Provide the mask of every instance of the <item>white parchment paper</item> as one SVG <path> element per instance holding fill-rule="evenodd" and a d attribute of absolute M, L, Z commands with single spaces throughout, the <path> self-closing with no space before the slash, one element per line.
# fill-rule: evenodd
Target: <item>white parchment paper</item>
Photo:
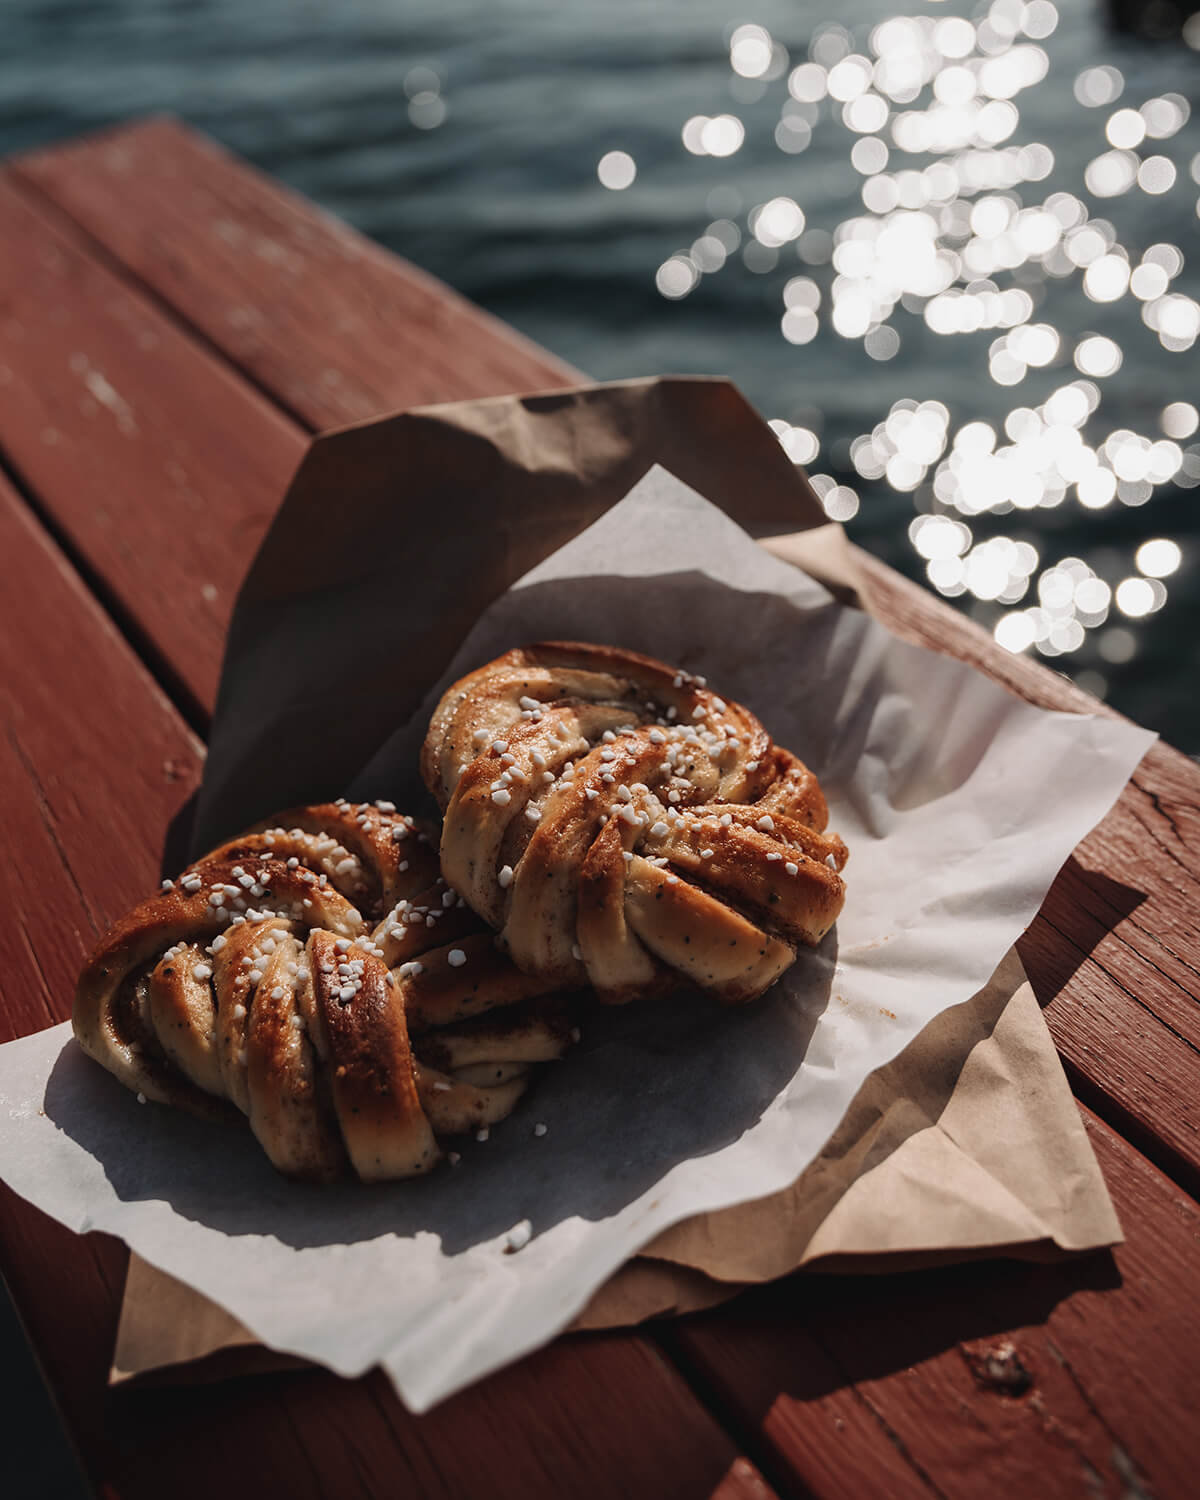
<path fill-rule="evenodd" d="M 646 651 L 705 675 L 723 694 L 741 699 L 818 772 L 850 854 L 847 905 L 835 931 L 755 1006 L 724 1012 L 687 993 L 661 1005 L 602 1011 L 588 1021 L 582 1046 L 544 1074 L 529 1100 L 484 1143 L 467 1142 L 461 1164 L 408 1184 L 306 1188 L 277 1176 L 251 1138 L 136 1099 L 76 1050 L 65 1025 L 0 1047 L 0 1175 L 18 1192 L 73 1230 L 103 1229 L 230 1311 L 263 1342 L 353 1375 L 379 1362 L 407 1404 L 418 1411 L 553 1337 L 619 1265 L 671 1223 L 779 1191 L 820 1151 L 868 1073 L 892 1058 L 936 1015 L 979 990 L 1036 911 L 1063 860 L 1110 807 L 1155 736 L 1123 722 L 1035 710 L 964 665 L 901 643 L 864 615 L 836 604 L 819 584 L 762 551 L 727 517 L 661 470 L 653 470 L 619 506 L 524 578 L 480 619 L 445 680 L 522 641 L 552 637 L 605 641 Z M 408 785 L 437 683 L 424 710 L 367 767 L 353 793 L 395 797 Z M 508 1229 L 528 1218 L 534 1237 L 518 1253 L 506 1253 Z"/>

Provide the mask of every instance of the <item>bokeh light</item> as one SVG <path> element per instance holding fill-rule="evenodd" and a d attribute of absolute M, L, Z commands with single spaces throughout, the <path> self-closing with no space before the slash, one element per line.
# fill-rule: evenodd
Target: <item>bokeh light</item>
<path fill-rule="evenodd" d="M 602 186 L 611 190 L 622 190 L 631 186 L 637 175 L 636 163 L 628 153 L 618 150 L 608 152 L 602 156 L 597 166 L 597 176 Z"/>
<path fill-rule="evenodd" d="M 1168 437 L 1179 440 L 1186 439 L 1195 433 L 1200 425 L 1200 412 L 1193 404 L 1181 401 L 1168 404 L 1161 413 L 1160 422 L 1163 431 Z"/>
<path fill-rule="evenodd" d="M 1164 538 L 1156 538 L 1143 543 L 1138 549 L 1134 560 L 1140 572 L 1150 578 L 1159 579 L 1167 577 L 1178 569 L 1182 560 L 1182 553 L 1178 544 L 1173 540 Z"/>
<path fill-rule="evenodd" d="M 824 435 L 821 411 L 786 414 L 771 424 L 792 463 L 827 468 L 811 479 L 827 517 L 851 523 L 881 495 L 907 498 L 914 514 L 907 536 L 932 588 L 973 608 L 1005 649 L 1093 662 L 1079 676 L 1100 693 L 1139 650 L 1138 630 L 1168 602 L 1166 580 L 1183 567 L 1185 549 L 1167 535 L 1100 542 L 1100 529 L 1173 487 L 1200 488 L 1200 411 L 1191 399 L 1158 399 L 1147 418 L 1105 419 L 1118 377 L 1193 350 L 1200 337 L 1200 305 L 1183 250 L 1155 225 L 1178 224 L 1177 197 L 1189 180 L 1200 185 L 1200 152 L 1177 146 L 1192 119 L 1188 99 L 1161 86 L 1153 93 L 1108 62 L 1076 67 L 1065 78 L 1080 114 L 1077 138 L 1064 137 L 1064 161 L 1031 131 L 1024 98 L 1071 63 L 1069 43 L 1058 50 L 1059 13 L 1050 0 L 986 0 L 972 15 L 890 14 L 868 28 L 846 21 L 820 22 L 802 55 L 751 19 L 729 32 L 730 90 L 746 114 L 693 115 L 682 127 L 683 145 L 693 156 L 729 158 L 760 130 L 785 160 L 808 152 L 826 168 L 834 145 L 861 206 L 822 220 L 819 169 L 742 175 L 708 191 L 708 222 L 657 268 L 657 290 L 668 300 L 686 299 L 705 276 L 751 273 L 774 310 L 780 341 L 819 373 L 823 362 L 879 399 L 892 361 L 914 341 L 926 389 L 888 393 L 875 423 L 848 441 Z M 1054 556 L 1048 511 L 1079 532 L 1085 518 L 1098 537 L 1093 557 Z M 942 379 L 929 340 L 953 342 L 955 376 Z M 1144 195 L 1172 206 L 1171 213 L 1141 209 L 1142 238 L 1129 232 Z M 979 376 L 990 384 L 989 421 L 979 417 Z"/>

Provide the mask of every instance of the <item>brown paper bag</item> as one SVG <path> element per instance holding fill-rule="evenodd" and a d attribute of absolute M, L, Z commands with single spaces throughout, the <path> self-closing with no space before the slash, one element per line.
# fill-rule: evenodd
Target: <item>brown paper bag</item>
<path fill-rule="evenodd" d="M 532 396 L 464 402 L 416 410 L 320 436 L 310 448 L 241 588 L 230 625 L 194 834 L 196 854 L 282 807 L 340 795 L 390 734 L 413 715 L 482 611 L 517 579 L 613 507 L 656 462 L 691 485 L 756 538 L 820 526 L 826 518 L 806 479 L 737 390 L 724 380 L 666 379 L 633 381 Z M 411 784 L 388 791 L 390 798 L 414 813 L 425 793 L 414 768 Z M 329 684 L 337 684 L 337 715 L 327 713 Z"/>
<path fill-rule="evenodd" d="M 695 1311 L 722 1301 L 743 1287 L 800 1269 L 883 1272 L 986 1255 L 1044 1256 L 1114 1244 L 1122 1237 L 1079 1115 L 1031 988 L 1013 951 L 978 996 L 936 1018 L 892 1063 L 870 1075 L 835 1134 L 801 1178 L 783 1193 L 683 1222 L 661 1235 L 603 1286 L 571 1326 L 581 1330 L 633 1325 L 651 1317 Z M 206 1380 L 302 1363 L 264 1349 L 238 1321 L 189 1287 L 132 1256 L 111 1372 L 113 1381 L 174 1369 L 174 1378 Z"/>
<path fill-rule="evenodd" d="M 767 429 L 725 381 L 635 381 L 541 397 L 461 403 L 372 423 L 318 440 L 288 494 L 286 524 L 271 529 L 235 610 L 201 807 L 199 846 L 284 802 L 339 792 L 377 743 L 413 710 L 478 613 L 516 578 L 615 503 L 654 462 L 662 462 L 758 535 L 808 525 L 806 533 L 770 537 L 769 549 L 855 602 L 858 581 L 841 527 L 824 524 L 813 493 Z M 745 1286 L 801 1268 L 882 1271 L 988 1254 L 1046 1255 L 1112 1245 L 1121 1233 L 1051 1039 L 1015 953 L 1009 953 L 984 991 L 933 1021 L 892 1063 L 871 1075 L 820 1156 L 791 1188 L 765 1199 L 686 1221 L 661 1235 L 599 1290 L 574 1323 L 577 1328 L 615 1327 L 711 1305 Z M 182 1378 L 212 1378 L 298 1362 L 263 1349 L 240 1323 L 193 1290 L 132 1256 L 113 1362 L 113 1380 L 188 1366 Z M 375 634 L 359 689 L 349 683 L 343 737 L 318 757 L 272 755 L 265 769 L 255 745 L 288 746 L 305 703 L 302 675 L 320 680 L 322 641 L 311 628 L 311 591 L 326 580 L 337 604 L 369 614 Z M 350 537 L 395 532 L 397 506 L 412 537 L 399 584 L 416 592 L 401 620 L 421 619 L 419 641 L 409 633 L 381 695 L 377 661 L 396 645 L 379 639 L 379 601 L 354 602 L 354 547 L 334 536 L 320 548 L 303 546 L 334 496 L 357 517 Z M 262 686 L 260 636 L 294 630 L 308 657 L 292 679 L 285 665 Z M 467 558 L 445 547 L 447 505 L 463 512 L 453 534 L 467 541 Z M 459 570 L 453 608 L 433 607 L 448 566 Z M 346 687 L 342 630 L 328 648 Z M 253 723 L 237 710 L 253 694 Z"/>

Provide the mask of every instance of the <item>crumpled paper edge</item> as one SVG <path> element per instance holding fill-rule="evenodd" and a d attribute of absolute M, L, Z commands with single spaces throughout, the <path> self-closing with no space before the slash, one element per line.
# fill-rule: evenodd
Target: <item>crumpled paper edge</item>
<path fill-rule="evenodd" d="M 1115 1245 L 1123 1239 L 1117 1218 L 1045 1023 L 1014 949 L 979 996 L 930 1023 L 898 1058 L 871 1076 L 820 1156 L 791 1188 L 764 1199 L 686 1221 L 663 1233 L 600 1288 L 567 1331 L 609 1329 L 713 1307 L 746 1287 L 800 1270 L 880 1274 L 1001 1255 L 1040 1261 Z M 1061 1130 L 1056 1133 L 1070 1159 L 1068 1198 L 1038 1212 L 1005 1187 L 1023 1231 L 1011 1225 L 954 1248 L 911 1241 L 883 1251 L 859 1248 L 865 1240 L 878 1245 L 877 1229 L 860 1233 L 854 1220 L 887 1177 L 923 1158 L 919 1181 L 935 1174 L 935 1161 L 967 1180 L 982 1170 L 963 1141 L 964 1127 L 951 1094 L 943 1111 L 914 1128 L 881 1112 L 873 1126 L 861 1125 L 867 1095 L 884 1095 L 901 1070 L 921 1076 L 932 1033 L 958 1012 L 986 1008 L 999 994 L 1005 1000 L 991 1030 L 961 1062 L 1011 1075 L 1011 1062 L 1019 1056 L 1043 1089 L 1058 1093 Z M 197 1292 L 132 1254 L 110 1377 L 114 1383 L 175 1372 L 170 1378 L 221 1379 L 233 1374 L 304 1365 L 294 1356 L 269 1350 L 235 1318 Z M 815 577 L 845 603 L 869 609 L 852 551 L 842 526 L 833 523 L 762 541 L 768 551 Z M 756 1230 L 761 1221 L 774 1225 L 782 1213 L 793 1223 L 803 1219 L 811 1229 L 798 1254 L 791 1238 L 772 1260 L 739 1259 L 740 1247 L 770 1245 Z M 874 1165 L 847 1177 L 844 1168 L 852 1145 L 860 1158 L 874 1153 Z M 160 1334 L 189 1325 L 189 1338 L 182 1352 Z M 832 1205 L 824 1215 L 813 1211 L 816 1202 Z M 714 1259 L 722 1263 L 723 1275 L 710 1274 Z M 822 1177 L 818 1200 L 811 1188 Z"/>
<path fill-rule="evenodd" d="M 745 1288 L 799 1271 L 886 1274 L 997 1256 L 1043 1261 L 1120 1244 L 1122 1232 L 1037 1001 L 1013 949 L 980 994 L 936 1018 L 897 1058 L 871 1075 L 821 1154 L 794 1185 L 779 1194 L 683 1222 L 661 1235 L 609 1279 L 567 1331 L 611 1329 L 702 1310 L 727 1300 Z M 143 1376 L 205 1382 L 260 1370 L 300 1367 L 305 1361 L 270 1350 L 223 1308 L 134 1255 L 131 1259 L 110 1377 L 115 1384 Z M 1055 1113 L 1054 1158 L 1042 1182 L 1004 1171 L 1013 1154 L 1005 1146 L 985 1165 L 989 1140 L 1010 1142 L 1017 1124 L 1028 1134 L 1045 1126 L 1048 1093 Z M 960 1246 L 946 1246 L 944 1229 L 924 1243 L 911 1199 L 915 1184 L 936 1182 L 960 1201 Z M 988 1217 L 980 1204 L 999 1194 L 1008 1207 L 1009 1218 Z M 949 1097 L 942 1098 L 947 1060 L 955 1078 Z"/>

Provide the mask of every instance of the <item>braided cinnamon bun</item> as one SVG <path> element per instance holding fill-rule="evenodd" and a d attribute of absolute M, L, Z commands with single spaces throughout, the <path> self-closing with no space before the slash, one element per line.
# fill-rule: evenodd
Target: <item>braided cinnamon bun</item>
<path fill-rule="evenodd" d="M 543 643 L 514 650 L 455 682 L 436 708 L 422 750 L 422 777 L 444 811 L 440 861 L 444 876 L 500 935 L 499 941 L 521 970 L 557 987 L 589 983 L 606 1002 L 622 1002 L 686 980 L 730 1003 L 756 998 L 794 962 L 797 944 L 817 945 L 835 922 L 844 900 L 845 845 L 825 829 L 829 812 L 816 778 L 793 754 L 775 745 L 753 713 L 709 690 L 704 679 L 624 650 L 580 643 Z"/>
<path fill-rule="evenodd" d="M 328 1181 L 350 1168 L 365 1180 L 404 1177 L 428 1171 L 440 1156 L 437 1137 L 488 1126 L 512 1111 L 537 1063 L 563 1055 L 570 1037 L 569 1017 L 563 1004 L 539 999 L 551 986 L 514 968 L 438 868 L 435 833 L 384 803 L 351 805 L 344 801 L 297 809 L 211 852 L 118 922 L 101 941 L 81 973 L 73 1010 L 73 1030 L 83 1049 L 139 1095 L 218 1119 L 245 1117 L 273 1164 L 285 1173 Z"/>

